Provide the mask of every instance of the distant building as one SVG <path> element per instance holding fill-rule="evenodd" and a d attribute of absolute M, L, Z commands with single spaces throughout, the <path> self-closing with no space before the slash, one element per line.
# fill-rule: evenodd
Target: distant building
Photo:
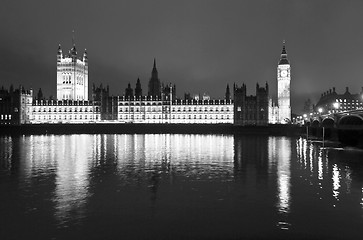
<path fill-rule="evenodd" d="M 303 112 L 304 114 L 308 114 L 313 112 L 314 108 L 313 110 L 314 105 L 312 103 L 310 99 L 307 99 L 304 103 Z"/>
<path fill-rule="evenodd" d="M 314 107 L 314 112 L 323 114 L 327 114 L 336 112 L 349 111 L 349 110 L 362 109 L 363 107 L 363 87 L 360 93 L 351 94 L 348 87 L 346 87 L 346 91 L 342 94 L 338 94 L 335 89 L 335 86 L 331 89 L 321 94 L 321 96 L 318 102 Z"/>

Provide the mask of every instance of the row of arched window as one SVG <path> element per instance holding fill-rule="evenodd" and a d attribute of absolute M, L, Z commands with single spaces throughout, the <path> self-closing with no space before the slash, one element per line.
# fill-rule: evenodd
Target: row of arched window
<path fill-rule="evenodd" d="M 95 119 L 97 120 L 99 119 L 99 115 L 94 115 L 96 116 L 90 115 L 35 115 L 30 117 L 30 120 L 91 120 Z"/>
<path fill-rule="evenodd" d="M 172 112 L 228 112 L 232 110 L 232 107 L 213 107 L 209 106 L 207 107 L 172 107 Z M 162 107 L 140 107 L 142 108 L 136 107 L 119 107 L 119 112 L 155 112 L 162 111 Z"/>
<path fill-rule="evenodd" d="M 189 119 L 189 120 L 193 119 L 197 120 L 198 119 L 222 119 L 220 120 L 227 119 L 233 119 L 229 116 L 231 115 L 171 115 L 171 118 L 174 119 Z M 170 115 L 168 114 L 166 114 L 163 118 L 162 115 L 152 114 L 154 115 L 119 115 L 119 119 L 170 119 Z"/>
<path fill-rule="evenodd" d="M 49 107 L 49 108 L 44 107 L 36 108 L 34 106 L 33 111 L 34 112 L 46 112 L 50 113 L 61 112 L 93 112 L 93 107 L 89 106 L 91 107 L 79 108 L 53 108 Z M 95 111 L 96 113 L 99 109 L 99 107 L 95 107 Z"/>

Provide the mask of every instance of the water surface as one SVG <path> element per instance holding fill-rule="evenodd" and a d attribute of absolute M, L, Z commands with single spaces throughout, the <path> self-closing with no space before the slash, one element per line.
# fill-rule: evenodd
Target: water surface
<path fill-rule="evenodd" d="M 355 149 L 322 148 L 321 144 L 308 142 L 301 138 L 257 136 L 205 135 L 49 135 L 14 137 L 0 137 L 0 239 L 64 239 L 68 238 L 97 239 L 247 239 L 255 238 L 318 239 L 358 239 L 363 233 L 363 151 Z"/>

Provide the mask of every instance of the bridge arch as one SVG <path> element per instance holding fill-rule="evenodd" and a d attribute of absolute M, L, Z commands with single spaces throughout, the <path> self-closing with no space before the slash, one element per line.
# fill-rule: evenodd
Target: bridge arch
<path fill-rule="evenodd" d="M 344 144 L 356 146 L 357 145 L 363 146 L 363 130 L 362 132 L 363 124 L 363 117 L 359 115 L 355 114 L 353 115 L 347 115 L 342 117 L 339 121 L 338 128 L 339 126 L 338 135 L 339 141 Z"/>
<path fill-rule="evenodd" d="M 317 119 L 316 119 L 312 121 L 311 126 L 314 127 L 318 127 L 320 125 L 320 121 Z"/>
<path fill-rule="evenodd" d="M 333 118 L 329 117 L 327 118 L 325 118 L 322 122 L 322 126 L 325 127 L 334 127 L 335 121 Z"/>
<path fill-rule="evenodd" d="M 339 121 L 339 125 L 363 125 L 363 117 L 362 117 L 359 115 L 345 115 L 347 116 L 343 116 Z"/>

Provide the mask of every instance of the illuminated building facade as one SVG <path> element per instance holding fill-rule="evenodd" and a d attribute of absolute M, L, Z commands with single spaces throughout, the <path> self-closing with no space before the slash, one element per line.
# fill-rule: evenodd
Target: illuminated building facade
<path fill-rule="evenodd" d="M 150 95 L 143 96 L 140 80 L 137 80 L 135 91 L 131 87 L 130 82 L 125 90 L 125 95 L 116 97 L 110 96 L 108 87 L 103 89 L 102 85 L 98 88 L 94 88 L 93 92 L 95 101 L 98 102 L 101 110 L 101 119 L 122 123 L 173 123 L 196 124 L 233 124 L 233 102 L 230 98 L 229 87 L 227 87 L 226 94 L 227 99 L 219 100 L 212 100 L 208 97 L 198 98 L 187 98 L 183 100 L 176 98 L 176 86 L 171 84 L 166 85 L 158 83 L 157 69 L 155 59 L 151 77 L 148 86 Z M 157 85 L 159 89 L 156 92 L 155 88 L 150 88 L 151 85 Z"/>
<path fill-rule="evenodd" d="M 99 105 L 95 105 L 95 102 L 90 101 L 79 101 L 65 100 L 61 101 L 51 100 L 34 100 L 32 104 L 27 106 L 28 115 L 28 119 L 27 123 L 37 124 L 40 123 L 93 123 L 101 120 L 100 107 Z"/>
<path fill-rule="evenodd" d="M 78 58 L 75 45 L 73 42 L 73 46 L 70 51 L 68 55 L 63 55 L 63 53 L 60 44 L 57 53 L 57 100 L 88 101 L 88 58 L 86 50 L 85 51 L 82 58 Z"/>
<path fill-rule="evenodd" d="M 269 123 L 274 124 L 286 124 L 291 122 L 291 98 L 290 94 L 291 72 L 291 67 L 289 62 L 287 58 L 287 54 L 285 45 L 285 41 L 283 47 L 277 69 L 277 104 L 271 100 L 269 107 Z"/>
<path fill-rule="evenodd" d="M 278 86 L 277 90 L 278 96 L 278 101 L 279 113 L 278 122 L 281 123 L 286 123 L 290 122 L 291 118 L 290 92 L 291 72 L 291 68 L 289 62 L 287 58 L 287 53 L 285 48 L 285 44 L 284 44 L 277 70 L 277 80 Z"/>
<path fill-rule="evenodd" d="M 230 100 L 183 100 L 180 99 L 172 100 L 153 99 L 146 96 L 139 98 L 127 98 L 123 97 L 119 100 L 118 113 L 118 122 L 129 123 L 177 123 L 204 124 L 233 123 L 233 102 Z"/>
<path fill-rule="evenodd" d="M 324 92 L 321 96 L 318 102 L 314 107 L 314 112 L 324 114 L 328 114 L 332 113 L 352 110 L 361 109 L 363 108 L 363 87 L 360 93 L 355 94 L 351 94 L 348 87 L 346 87 L 346 91 L 342 94 L 338 94 L 334 87 L 328 91 Z"/>
<path fill-rule="evenodd" d="M 184 100 L 176 97 L 176 86 L 171 84 L 164 85 L 159 78 L 155 59 L 148 84 L 147 95 L 143 95 L 140 79 L 137 79 L 135 90 L 129 82 L 123 96 L 110 96 L 109 87 L 104 88 L 102 84 L 96 88 L 93 84 L 91 101 L 88 96 L 88 58 L 85 50 L 82 58 L 78 58 L 75 43 L 67 55 L 63 55 L 60 45 L 57 54 L 57 99 L 45 99 L 40 90 L 35 98 L 32 90 L 27 92 L 23 90 L 19 91 L 17 100 L 9 103 L 5 101 L 8 97 L 1 97 L 2 112 L 0 117 L 3 122 L 13 124 L 70 123 L 94 123 L 103 122 L 126 123 L 172 123 L 195 124 L 232 124 L 244 126 L 249 125 L 266 125 L 270 123 L 287 123 L 291 117 L 290 96 L 290 66 L 284 44 L 277 70 L 278 96 L 276 106 L 269 97 L 268 83 L 265 87 L 256 86 L 256 96 L 246 96 L 246 84 L 241 87 L 234 85 L 232 95 L 227 85 L 224 99 L 212 99 L 206 94 L 191 97 L 187 93 Z M 13 109 L 17 109 L 17 113 L 13 113 Z"/>

